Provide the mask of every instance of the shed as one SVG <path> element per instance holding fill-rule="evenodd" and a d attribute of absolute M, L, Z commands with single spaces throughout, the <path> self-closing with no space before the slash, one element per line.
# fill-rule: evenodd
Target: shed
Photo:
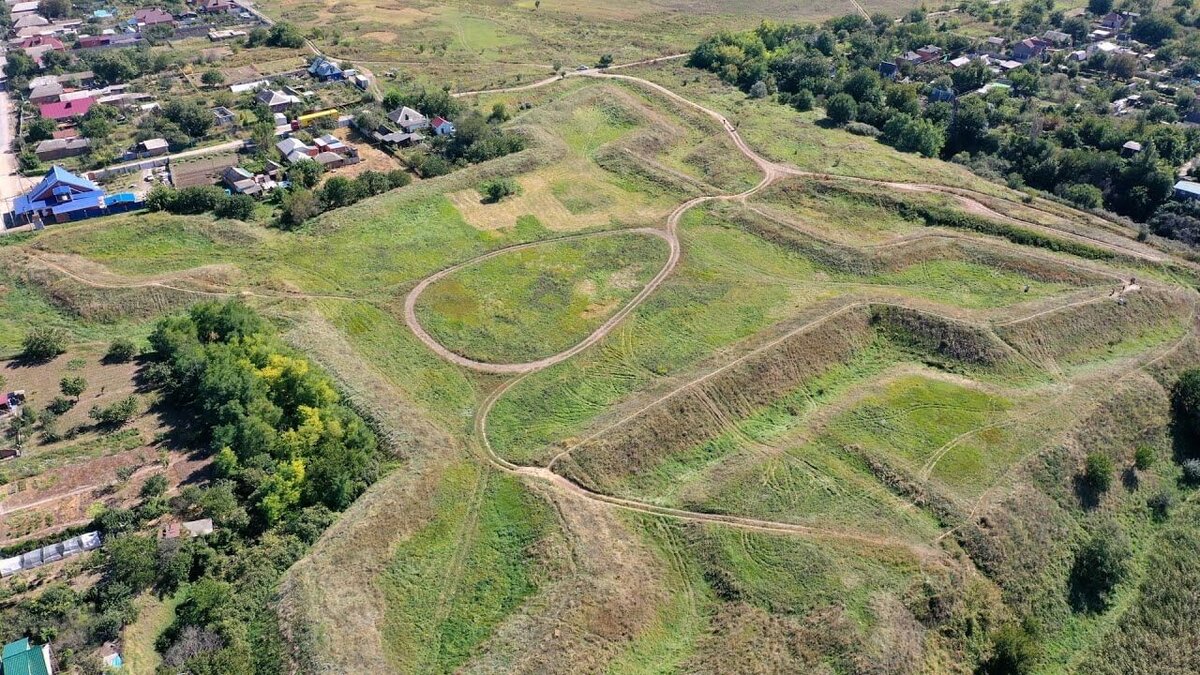
<path fill-rule="evenodd" d="M 1187 200 L 1196 200 L 1200 199 L 1200 183 L 1187 180 L 1180 180 L 1174 186 L 1174 195 L 1176 199 Z"/>

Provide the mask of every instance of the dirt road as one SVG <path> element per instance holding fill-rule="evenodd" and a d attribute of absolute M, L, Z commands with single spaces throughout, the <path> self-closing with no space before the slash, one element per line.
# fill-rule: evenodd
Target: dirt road
<path fill-rule="evenodd" d="M 12 199 L 24 193 L 34 185 L 34 181 L 19 175 L 17 158 L 12 149 L 13 135 L 15 131 L 15 113 L 13 109 L 10 93 L 5 89 L 0 91 L 0 200 L 3 204 L 3 211 L 10 211 Z"/>

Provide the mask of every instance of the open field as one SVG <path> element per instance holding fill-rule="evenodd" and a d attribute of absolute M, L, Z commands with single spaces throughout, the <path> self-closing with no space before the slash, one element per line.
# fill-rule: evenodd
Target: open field
<path fill-rule="evenodd" d="M 328 212 L 297 233 L 200 218 L 125 216 L 51 229 L 0 248 L 0 261 L 22 294 L 0 304 L 0 329 L 12 352 L 28 324 L 10 304 L 41 308 L 81 343 L 144 330 L 157 305 L 180 306 L 195 298 L 240 296 L 284 327 L 287 340 L 332 372 L 354 406 L 372 419 L 391 458 L 384 477 L 332 525 L 278 588 L 279 609 L 298 672 L 968 672 L 990 656 L 997 629 L 1026 617 L 1040 625 L 1038 669 L 1082 673 L 1097 663 L 1141 664 L 1159 645 L 1142 606 L 1171 602 L 1157 580 L 1195 577 L 1185 563 L 1157 551 L 1159 541 L 1195 548 L 1186 519 L 1195 506 L 1172 455 L 1170 387 L 1198 356 L 1195 289 L 1173 282 L 1186 263 L 1064 207 L 1044 208 L 946 164 L 916 158 L 766 107 L 670 63 L 636 70 L 659 84 L 574 77 L 536 90 L 510 125 L 530 136 L 529 150 Z M 287 5 L 299 15 L 343 23 L 327 37 L 349 53 L 405 31 L 432 52 L 494 61 L 567 22 L 567 6 L 365 8 L 351 3 Z M 1102 522 L 1112 519 L 1129 531 L 1132 570 L 1105 611 L 1079 611 L 1068 594 L 1073 557 Z M 651 4 L 586 9 L 597 22 L 663 21 L 698 30 L 721 17 L 692 2 L 689 18 L 662 17 Z M 1104 453 L 1115 465 L 1112 488 L 1095 495 L 1079 483 L 1087 453 Z M 93 445 L 62 452 L 63 466 L 84 466 L 152 443 L 130 436 L 131 449 Z M 511 177 L 525 192 L 498 204 L 481 204 L 478 185 L 492 177 Z M 1146 500 L 1163 490 L 1185 502 L 1168 519 L 1152 519 Z M 146 659 L 149 628 L 136 624 L 127 638 Z M 1131 466 L 1140 446 L 1156 457 L 1148 469 Z M 60 370 L 46 371 L 36 391 L 54 387 Z M 519 33 L 508 16 L 540 19 Z M 167 621 L 164 603 L 146 621 Z"/>

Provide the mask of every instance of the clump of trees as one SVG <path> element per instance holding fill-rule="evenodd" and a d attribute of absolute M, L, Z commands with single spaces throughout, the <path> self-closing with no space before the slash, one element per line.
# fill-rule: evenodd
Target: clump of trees
<path fill-rule="evenodd" d="M 494 108 L 488 117 L 476 109 L 466 109 L 445 90 L 433 90 L 417 88 L 406 91 L 390 91 L 384 98 L 383 105 L 386 110 L 393 110 L 402 106 L 408 106 L 430 116 L 441 116 L 454 121 L 456 132 L 449 136 L 436 136 L 429 140 L 433 152 L 416 154 L 409 158 L 409 163 L 424 177 L 433 177 L 446 174 L 459 167 L 494 159 L 525 149 L 527 143 L 524 137 L 498 126 L 507 115 L 507 110 Z"/>
<path fill-rule="evenodd" d="M 511 178 L 496 178 L 485 181 L 480 187 L 479 190 L 486 203 L 498 203 L 506 197 L 518 194 L 520 189 L 519 185 Z"/>
<path fill-rule="evenodd" d="M 160 184 L 152 188 L 145 201 L 146 207 L 151 211 L 161 211 L 182 215 L 192 215 L 211 212 L 219 217 L 246 221 L 253 219 L 256 203 L 251 196 L 239 194 L 227 194 L 225 190 L 215 186 L 195 186 L 177 189 Z"/>
<path fill-rule="evenodd" d="M 1100 524 L 1089 539 L 1076 554 L 1069 581 L 1071 605 L 1078 611 L 1095 612 L 1103 611 L 1109 604 L 1116 586 L 1128 575 L 1132 549 L 1128 536 L 1117 522 L 1109 520 Z"/>
<path fill-rule="evenodd" d="M 365 171 L 355 178 L 331 176 L 319 190 L 310 190 L 302 185 L 284 194 L 281 199 L 280 226 L 286 229 L 293 229 L 326 210 L 348 206 L 369 197 L 375 196 L 409 184 L 412 178 L 401 169 L 388 172 Z M 317 163 L 313 162 L 298 162 L 296 166 Z"/>
<path fill-rule="evenodd" d="M 691 53 L 689 64 L 712 72 L 756 98 L 775 92 L 779 102 L 804 110 L 823 105 L 829 124 L 846 127 L 857 122 L 879 130 L 879 140 L 900 150 L 960 162 L 983 176 L 1052 192 L 1084 208 L 1104 208 L 1142 222 L 1152 218 L 1153 231 L 1192 242 L 1200 241 L 1200 218 L 1192 207 L 1165 207 L 1174 181 L 1174 169 L 1200 150 L 1200 131 L 1161 123 L 1177 118 L 1172 106 L 1160 102 L 1137 116 L 1114 118 L 1108 108 L 1123 86 L 1107 78 L 1076 94 L 1070 81 L 1082 67 L 1107 71 L 1118 79 L 1120 68 L 1137 68 L 1136 60 L 1119 54 L 1082 66 L 1058 59 L 1046 67 L 1034 60 L 1008 73 L 1012 90 L 994 89 L 985 95 L 966 96 L 993 78 L 981 62 L 953 70 L 931 63 L 914 72 L 906 62 L 897 64 L 903 74 L 926 78 L 927 82 L 914 84 L 882 78 L 877 71 L 878 62 L 931 43 L 952 52 L 972 47 L 970 38 L 938 30 L 919 13 L 898 24 L 882 17 L 845 16 L 817 25 L 764 23 L 751 31 L 719 33 L 701 42 Z M 1020 10 L 1019 31 L 1036 32 L 1051 28 L 1087 33 L 1086 21 L 1069 19 L 1047 9 L 1044 2 L 1028 2 Z M 1176 19 L 1162 13 L 1153 13 L 1138 20 L 1148 42 L 1164 41 L 1158 53 L 1179 56 L 1192 48 L 1174 39 Z M 1142 143 L 1144 150 L 1131 157 L 1122 155 L 1122 145 L 1131 139 Z M 1180 109 L 1196 108 L 1190 89 L 1177 95 Z M 867 128 L 855 126 L 855 131 L 868 136 Z"/>
<path fill-rule="evenodd" d="M 330 380 L 270 337 L 266 323 L 242 303 L 228 302 L 195 305 L 187 314 L 162 319 L 149 338 L 154 358 L 165 367 L 157 371 L 158 384 L 181 410 L 193 411 L 204 426 L 197 440 L 215 451 L 217 471 L 240 486 L 255 521 L 261 529 L 274 525 L 291 509 L 321 504 L 332 509 L 344 509 L 377 475 L 379 459 L 374 436 L 362 420 L 341 402 Z"/>

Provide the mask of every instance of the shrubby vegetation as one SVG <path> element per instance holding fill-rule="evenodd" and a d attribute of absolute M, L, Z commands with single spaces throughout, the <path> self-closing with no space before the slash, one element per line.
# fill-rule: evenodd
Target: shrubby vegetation
<path fill-rule="evenodd" d="M 256 204 L 252 197 L 240 194 L 227 194 L 225 190 L 216 186 L 195 186 L 177 189 L 159 184 L 152 188 L 145 201 L 146 207 L 152 211 L 164 211 L 175 214 L 197 214 L 211 212 L 218 217 L 247 221 L 253 218 Z"/>
<path fill-rule="evenodd" d="M 49 360 L 65 352 L 67 345 L 67 337 L 65 332 L 60 328 L 40 326 L 29 331 L 23 339 L 21 356 L 26 359 L 37 360 Z"/>
<path fill-rule="evenodd" d="M 691 54 L 690 65 L 711 71 L 744 90 L 776 94 L 779 101 L 805 111 L 820 100 L 832 125 L 863 123 L 882 131 L 878 139 L 901 150 L 960 162 L 985 176 L 1056 193 L 1084 208 L 1105 208 L 1141 221 L 1152 218 L 1153 231 L 1194 243 L 1200 236 L 1200 218 L 1193 207 L 1162 207 L 1170 196 L 1176 167 L 1200 151 L 1200 131 L 1158 123 L 1174 121 L 1175 111 L 1166 105 L 1153 106 L 1142 114 L 1118 119 L 1109 114 L 1109 103 L 1124 92 L 1123 75 L 1112 72 L 1126 55 L 1098 58 L 1081 65 L 1058 55 L 1046 66 L 1033 61 L 1007 74 L 1013 89 L 993 89 L 985 95 L 971 93 L 994 77 L 979 62 L 954 71 L 936 63 L 920 67 L 927 83 L 892 82 L 877 73 L 878 62 L 931 43 L 952 51 L 969 49 L 972 40 L 958 33 L 938 31 L 919 14 L 896 24 L 887 17 L 846 16 L 818 25 L 764 23 L 753 31 L 720 33 L 699 44 Z M 1137 25 L 1151 44 L 1163 43 L 1158 56 L 1165 61 L 1196 50 L 1193 39 L 1171 40 L 1176 31 L 1166 29 L 1181 20 L 1191 26 L 1191 13 L 1181 18 L 1164 13 L 1143 16 Z M 1050 12 L 1040 0 L 1025 3 L 1016 21 L 1019 32 L 1038 35 L 1049 27 L 1087 35 L 1087 22 Z M 1071 82 L 1083 67 L 1103 75 L 1075 88 Z M 1143 143 L 1144 150 L 1132 157 L 1121 156 L 1122 145 L 1131 140 Z M 1181 88 L 1177 97 L 1181 107 L 1193 106 L 1193 92 Z M 899 63 L 903 74 L 912 74 L 910 65 Z M 968 11 L 994 11 L 967 5 Z M 953 103 L 938 99 L 958 97 Z"/>
<path fill-rule="evenodd" d="M 366 198 L 378 195 L 409 184 L 412 178 L 401 169 L 388 172 L 365 171 L 355 178 L 331 176 L 320 189 L 313 191 L 302 185 L 292 189 L 282 196 L 279 225 L 287 229 L 298 227 L 311 218 L 327 210 L 351 205 Z M 318 166 L 315 162 L 300 162 L 293 166 L 311 164 Z"/>

